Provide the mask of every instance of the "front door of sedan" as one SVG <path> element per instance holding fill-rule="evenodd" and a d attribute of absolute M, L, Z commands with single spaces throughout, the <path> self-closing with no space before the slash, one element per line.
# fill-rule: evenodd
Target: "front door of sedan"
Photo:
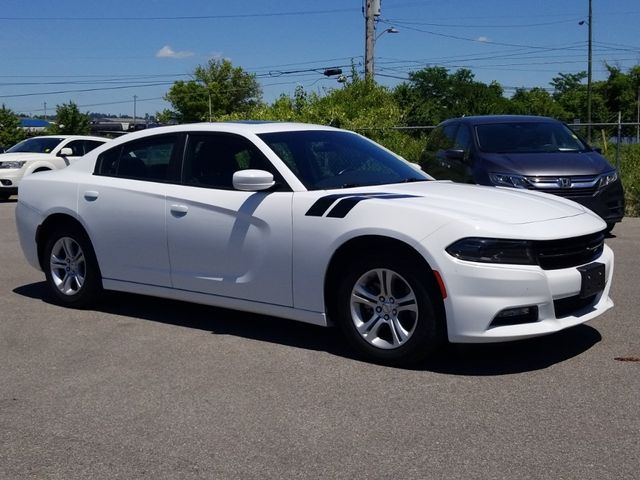
<path fill-rule="evenodd" d="M 292 306 L 292 191 L 248 192 L 233 190 L 232 175 L 237 170 L 251 168 L 271 171 L 282 184 L 271 164 L 249 140 L 237 135 L 218 133 L 197 133 L 188 136 L 183 174 L 184 186 L 172 186 L 167 195 L 167 218 L 168 244 L 173 287 L 184 290 L 285 306 Z"/>

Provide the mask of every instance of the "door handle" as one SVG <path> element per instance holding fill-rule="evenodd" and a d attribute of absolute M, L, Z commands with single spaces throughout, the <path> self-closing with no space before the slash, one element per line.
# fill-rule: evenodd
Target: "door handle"
<path fill-rule="evenodd" d="M 176 217 L 181 217 L 186 215 L 188 211 L 188 206 L 184 205 L 176 204 L 171 204 L 170 209 L 171 213 Z"/>
<path fill-rule="evenodd" d="M 97 200 L 99 196 L 99 192 L 95 191 L 85 191 L 84 194 L 84 198 L 88 201 L 93 201 Z"/>

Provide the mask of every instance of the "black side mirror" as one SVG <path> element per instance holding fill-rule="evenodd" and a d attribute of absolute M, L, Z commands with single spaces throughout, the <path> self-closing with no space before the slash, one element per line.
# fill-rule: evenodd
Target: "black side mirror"
<path fill-rule="evenodd" d="M 460 149 L 450 149 L 445 151 L 445 156 L 450 159 L 455 160 L 463 160 L 465 156 L 465 154 L 464 150 Z"/>

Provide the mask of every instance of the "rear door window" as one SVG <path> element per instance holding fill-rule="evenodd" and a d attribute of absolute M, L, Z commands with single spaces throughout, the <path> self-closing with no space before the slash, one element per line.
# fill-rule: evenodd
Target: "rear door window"
<path fill-rule="evenodd" d="M 177 180 L 179 168 L 180 156 L 178 145 L 180 144 L 181 136 L 177 134 L 156 136 L 127 143 L 102 153 L 97 160 L 95 173 L 99 175 L 153 181 L 169 182 Z"/>

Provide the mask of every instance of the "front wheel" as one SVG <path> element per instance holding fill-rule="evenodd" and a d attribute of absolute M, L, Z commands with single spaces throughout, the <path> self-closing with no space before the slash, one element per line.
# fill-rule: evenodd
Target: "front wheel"
<path fill-rule="evenodd" d="M 43 266 L 49 288 L 57 302 L 65 306 L 80 308 L 84 307 L 95 301 L 101 289 L 101 277 L 91 244 L 85 233 L 78 228 L 69 227 L 54 232 L 48 237 L 44 252 Z"/>
<path fill-rule="evenodd" d="M 391 365 L 408 365 L 422 360 L 434 353 L 443 342 L 444 336 L 444 321 L 436 305 L 436 291 L 427 280 L 429 272 L 421 272 L 414 265 L 399 259 L 381 260 L 371 257 L 353 262 L 344 275 L 339 285 L 334 309 L 340 327 L 350 344 L 363 356 L 375 362 Z"/>

